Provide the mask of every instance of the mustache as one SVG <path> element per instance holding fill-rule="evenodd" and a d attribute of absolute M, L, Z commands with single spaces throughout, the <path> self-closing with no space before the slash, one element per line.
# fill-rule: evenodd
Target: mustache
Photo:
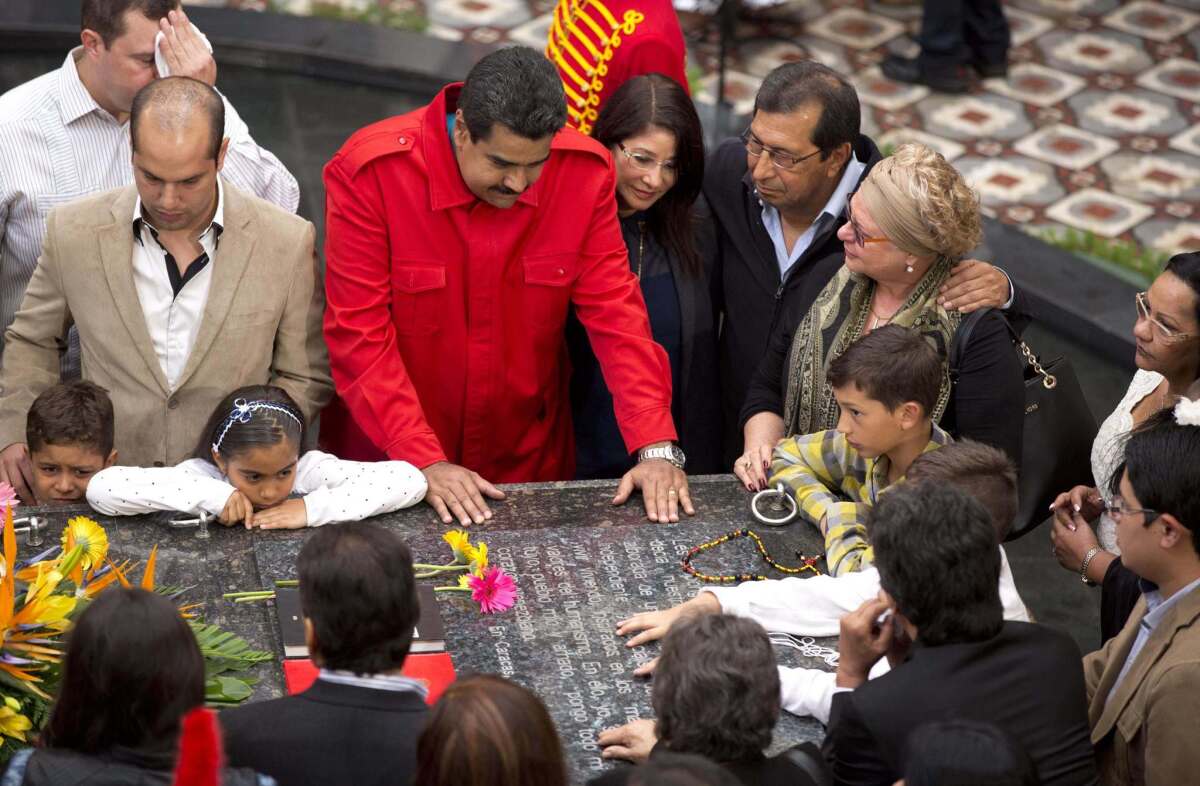
<path fill-rule="evenodd" d="M 498 194 L 506 196 L 519 196 L 522 192 L 511 189 L 505 186 L 494 186 L 491 190 Z"/>

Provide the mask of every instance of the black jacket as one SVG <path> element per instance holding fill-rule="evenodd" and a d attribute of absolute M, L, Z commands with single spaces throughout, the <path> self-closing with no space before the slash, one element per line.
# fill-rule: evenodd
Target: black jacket
<path fill-rule="evenodd" d="M 916 645 L 907 661 L 886 674 L 855 689 L 834 695 L 825 746 L 837 784 L 890 786 L 903 775 L 908 734 L 923 723 L 956 719 L 990 722 L 1007 732 L 1029 754 L 1042 786 L 1090 786 L 1098 781 L 1087 716 L 1087 701 L 1080 653 L 1074 642 L 1063 633 L 1031 623 L 1005 622 L 999 634 L 985 641 L 929 647 Z"/>
<path fill-rule="evenodd" d="M 712 277 L 711 258 L 706 252 L 705 227 L 697 220 L 702 266 L 698 271 L 686 271 L 679 257 L 659 244 L 647 230 L 644 239 L 644 249 L 639 249 L 639 231 L 635 217 L 621 219 L 622 233 L 630 253 L 631 267 L 641 252 L 669 268 L 678 300 L 682 344 L 676 377 L 672 387 L 672 413 L 680 444 L 687 457 L 686 470 L 690 475 L 722 472 L 720 387 L 716 358 L 716 318 L 711 290 Z M 567 344 L 573 368 L 571 383 L 572 415 L 578 449 L 588 439 L 621 445 L 620 461 L 601 470 L 578 475 L 585 479 L 620 477 L 633 466 L 635 460 L 624 452 L 612 407 L 611 395 L 597 396 L 597 389 L 604 386 L 600 368 L 585 330 L 572 310 L 566 329 Z M 577 462 L 577 470 L 584 470 L 583 464 Z"/>
<path fill-rule="evenodd" d="M 403 786 L 411 781 L 415 769 L 417 740 L 426 722 L 428 710 L 419 694 L 341 685 L 318 679 L 308 690 L 294 696 L 243 705 L 220 712 L 227 758 L 231 765 L 249 767 L 275 778 L 280 786 L 327 786 L 331 784 L 353 784 L 357 786 Z"/>
<path fill-rule="evenodd" d="M 827 769 L 820 759 L 815 744 L 803 743 L 771 757 L 761 755 L 748 761 L 729 763 L 721 765 L 746 786 L 822 786 L 829 782 Z M 587 786 L 624 786 L 635 771 L 635 766 L 620 766 L 589 781 Z M 661 746 L 661 742 L 649 753 L 652 759 Z"/>
<path fill-rule="evenodd" d="M 61 749 L 37 749 L 25 764 L 22 786 L 63 786 L 77 784 L 92 786 L 170 786 L 173 782 L 174 754 L 144 756 L 132 751 L 115 751 L 110 755 L 92 756 Z M 259 779 L 257 774 L 247 769 L 224 769 L 221 775 L 221 786 L 257 786 Z"/>
<path fill-rule="evenodd" d="M 829 223 L 790 269 L 786 280 L 782 280 L 773 245 L 761 219 L 762 208 L 746 165 L 746 151 L 741 139 L 726 140 L 712 154 L 706 164 L 703 194 L 710 208 L 715 236 L 714 257 L 719 309 L 723 317 L 719 341 L 719 365 L 722 382 L 725 470 L 742 451 L 742 435 L 739 419 L 747 389 L 779 320 L 787 312 L 804 314 L 844 261 L 843 243 L 835 236 L 843 221 L 840 217 Z M 876 144 L 861 134 L 854 144 L 855 158 L 866 165 L 863 176 L 882 158 Z"/>

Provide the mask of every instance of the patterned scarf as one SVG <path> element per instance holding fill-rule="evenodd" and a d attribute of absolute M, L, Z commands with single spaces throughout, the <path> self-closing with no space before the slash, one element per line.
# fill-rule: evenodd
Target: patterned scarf
<path fill-rule="evenodd" d="M 864 275 L 851 272 L 844 265 L 821 292 L 796 332 L 788 355 L 784 415 L 787 436 L 812 433 L 837 427 L 839 409 L 826 375 L 830 363 L 863 334 L 870 312 L 876 282 Z M 948 359 L 952 339 L 962 318 L 959 311 L 949 311 L 937 304 L 938 288 L 949 277 L 953 262 L 943 259 L 934 263 L 918 283 L 906 302 L 888 323 L 915 329 L 930 341 L 943 359 Z M 938 422 L 944 413 L 952 389 L 948 369 L 944 366 L 942 383 L 933 416 L 934 422 Z"/>

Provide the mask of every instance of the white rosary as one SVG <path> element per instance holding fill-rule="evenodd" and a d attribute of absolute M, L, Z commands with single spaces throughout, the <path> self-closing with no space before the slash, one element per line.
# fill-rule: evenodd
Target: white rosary
<path fill-rule="evenodd" d="M 814 638 L 809 636 L 798 637 L 790 634 L 779 632 L 770 632 L 768 636 L 772 644 L 794 650 L 802 656 L 822 660 L 827 666 L 836 668 L 839 660 L 839 652 L 835 649 L 817 644 Z"/>

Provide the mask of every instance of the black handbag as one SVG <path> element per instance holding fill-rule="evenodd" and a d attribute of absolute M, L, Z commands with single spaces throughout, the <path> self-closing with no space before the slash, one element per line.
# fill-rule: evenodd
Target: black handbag
<path fill-rule="evenodd" d="M 1044 363 L 1004 319 L 1015 348 L 1024 360 L 1024 386 L 1025 396 L 1022 453 L 1019 465 L 1019 501 L 1018 512 L 1006 540 L 1014 540 L 1033 530 L 1050 517 L 1048 509 L 1057 495 L 1077 485 L 1091 485 L 1090 452 L 1097 430 L 1097 424 L 1088 406 L 1078 379 L 1069 358 L 1059 357 Z M 972 331 L 990 309 L 984 309 L 972 313 L 963 319 L 956 334 L 950 363 L 951 379 L 955 381 Z"/>

